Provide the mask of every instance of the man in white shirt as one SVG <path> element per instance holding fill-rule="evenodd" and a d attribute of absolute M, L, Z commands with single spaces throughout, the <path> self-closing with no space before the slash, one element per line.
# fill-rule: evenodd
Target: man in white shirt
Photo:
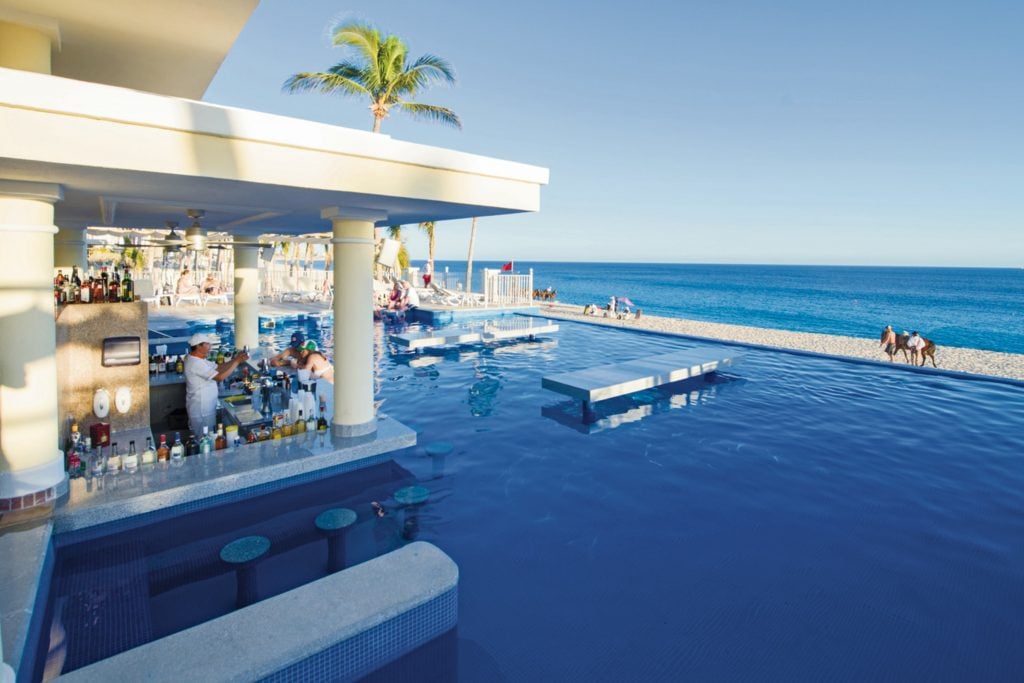
<path fill-rule="evenodd" d="M 197 438 L 202 436 L 204 426 L 208 427 L 211 435 L 216 427 L 216 409 L 218 394 L 217 382 L 227 378 L 240 363 L 248 359 L 248 353 L 244 350 L 239 352 L 231 359 L 219 365 L 206 359 L 214 344 L 219 344 L 219 339 L 211 334 L 195 333 L 189 339 L 190 352 L 185 361 L 186 401 L 190 431 Z"/>

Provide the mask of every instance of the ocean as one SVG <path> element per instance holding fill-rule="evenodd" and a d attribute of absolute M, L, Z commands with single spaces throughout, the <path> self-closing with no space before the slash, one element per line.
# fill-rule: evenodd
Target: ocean
<path fill-rule="evenodd" d="M 887 323 L 899 332 L 917 330 L 940 346 L 952 346 L 1024 354 L 1024 269 L 745 265 L 663 264 L 553 262 L 515 262 L 515 272 L 534 271 L 534 287 L 555 289 L 560 303 L 605 305 L 611 296 L 626 296 L 647 314 L 738 325 L 858 337 L 877 338 Z M 465 262 L 436 261 L 435 271 L 448 269 L 464 281 Z M 474 262 L 474 289 L 479 292 L 482 268 L 501 268 L 499 262 Z"/>

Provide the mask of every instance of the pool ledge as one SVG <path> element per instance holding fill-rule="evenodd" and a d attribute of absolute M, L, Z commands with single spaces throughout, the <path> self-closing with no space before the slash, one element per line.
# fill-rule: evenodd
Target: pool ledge
<path fill-rule="evenodd" d="M 72 480 L 69 497 L 56 508 L 53 517 L 55 541 L 59 545 L 83 541 L 106 532 L 102 526 L 118 521 L 118 529 L 145 525 L 164 518 L 249 497 L 287 486 L 330 476 L 381 462 L 392 452 L 416 444 L 416 433 L 396 420 L 381 416 L 377 422 L 377 431 L 366 436 L 345 438 L 316 433 L 247 445 L 203 456 L 192 456 L 177 464 L 148 466 L 137 473 Z"/>
<path fill-rule="evenodd" d="M 400 549 L 232 613 L 122 653 L 57 678 L 61 681 L 74 682 L 127 680 L 160 682 L 201 681 L 208 683 L 263 680 L 356 680 L 453 628 L 456 624 L 458 567 L 447 555 L 430 543 L 414 542 Z"/>

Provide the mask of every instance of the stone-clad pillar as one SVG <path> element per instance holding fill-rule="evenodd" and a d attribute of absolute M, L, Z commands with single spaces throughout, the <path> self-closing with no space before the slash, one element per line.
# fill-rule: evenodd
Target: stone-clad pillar
<path fill-rule="evenodd" d="M 53 282 L 53 236 L 57 229 L 53 223 L 54 203 L 62 198 L 62 187 L 52 184 L 0 180 L 0 238 L 4 242 L 0 254 L 0 510 L 22 509 L 52 501 L 66 484 L 59 434 Z"/>
<path fill-rule="evenodd" d="M 259 346 L 259 271 L 258 267 L 259 247 L 257 238 L 235 237 L 233 245 L 234 251 L 234 307 L 235 329 L 235 349 L 241 349 L 244 345 L 255 351 Z"/>
<path fill-rule="evenodd" d="M 386 219 L 385 214 L 361 209 L 346 209 L 331 207 L 322 210 L 321 217 L 332 220 L 334 252 L 334 409 L 332 431 L 337 436 L 360 436 L 376 432 L 376 423 L 373 407 L 373 350 L 374 346 L 373 299 L 374 221 Z"/>

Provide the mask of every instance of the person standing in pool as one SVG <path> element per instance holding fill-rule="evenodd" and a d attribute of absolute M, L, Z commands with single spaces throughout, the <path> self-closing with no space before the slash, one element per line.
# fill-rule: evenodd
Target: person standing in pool
<path fill-rule="evenodd" d="M 894 362 L 894 356 L 896 352 L 896 335 L 891 325 L 887 325 L 881 335 L 880 342 L 880 346 L 884 347 L 884 351 L 888 355 L 890 362 Z"/>
<path fill-rule="evenodd" d="M 311 374 L 311 378 L 315 380 L 322 379 L 328 382 L 334 383 L 334 373 L 333 366 L 319 350 L 315 341 L 307 341 L 300 349 L 300 357 L 298 368 L 309 370 Z"/>

